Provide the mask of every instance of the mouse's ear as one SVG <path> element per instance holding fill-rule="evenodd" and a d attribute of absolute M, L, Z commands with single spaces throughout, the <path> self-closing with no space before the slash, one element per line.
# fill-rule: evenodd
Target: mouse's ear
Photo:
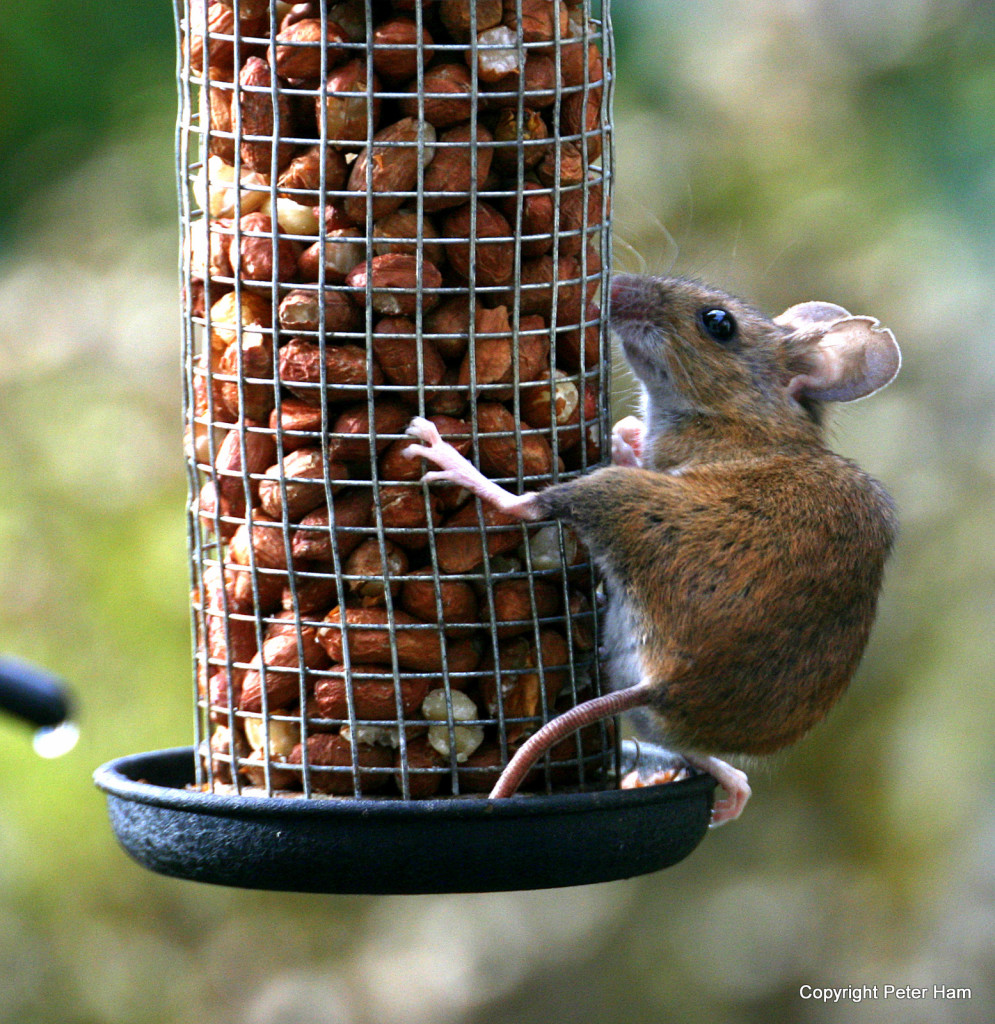
<path fill-rule="evenodd" d="M 805 350 L 806 371 L 789 379 L 788 392 L 797 399 L 805 397 L 825 401 L 852 401 L 872 394 L 890 383 L 898 373 L 901 363 L 900 350 L 892 333 L 871 316 L 853 316 L 840 306 L 824 302 L 807 302 L 789 308 L 775 319 L 775 323 L 790 330 L 796 343 L 801 342 Z"/>

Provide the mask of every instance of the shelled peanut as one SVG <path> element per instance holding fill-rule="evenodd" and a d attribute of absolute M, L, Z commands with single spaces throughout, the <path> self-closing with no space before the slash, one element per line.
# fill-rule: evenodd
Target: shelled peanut
<path fill-rule="evenodd" d="M 405 457 L 404 429 L 413 414 L 426 415 L 485 472 L 517 489 L 537 487 L 601 461 L 600 232 L 609 207 L 605 173 L 598 163 L 607 138 L 602 115 L 605 82 L 596 26 L 585 25 L 585 5 L 547 0 L 494 0 L 374 3 L 370 25 L 365 2 L 278 4 L 272 25 L 269 3 L 194 3 L 185 22 L 190 81 L 198 88 L 202 162 L 191 166 L 191 194 L 202 213 L 186 228 L 186 306 L 203 344 L 191 360 L 188 447 L 202 482 L 195 510 L 205 554 L 195 595 L 200 698 L 216 728 L 207 755 L 214 779 L 232 782 L 231 762 L 249 785 L 340 794 L 392 792 L 421 797 L 477 787 L 547 718 L 589 693 L 594 635 L 590 565 L 576 540 L 549 526 L 527 531 L 453 487 L 421 484 L 422 465 Z"/>

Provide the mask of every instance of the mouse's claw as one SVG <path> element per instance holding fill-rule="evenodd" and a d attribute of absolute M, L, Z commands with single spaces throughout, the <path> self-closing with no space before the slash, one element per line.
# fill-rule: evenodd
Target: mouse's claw
<path fill-rule="evenodd" d="M 710 827 L 714 828 L 739 817 L 746 805 L 752 792 L 748 782 L 748 777 L 744 772 L 715 757 L 709 756 L 697 756 L 684 754 L 685 759 L 696 768 L 712 776 L 726 792 L 727 796 L 714 802 Z"/>
<path fill-rule="evenodd" d="M 425 474 L 423 478 L 430 481 L 449 481 L 448 474 L 456 470 L 465 470 L 465 464 L 469 465 L 450 444 L 443 439 L 434 423 L 421 417 L 414 417 L 407 427 L 405 433 L 420 443 L 408 445 L 403 451 L 403 455 L 408 458 L 421 457 L 438 467 L 438 471 Z"/>
<path fill-rule="evenodd" d="M 431 446 L 444 443 L 435 424 L 429 420 L 422 417 L 413 417 L 404 432 L 413 438 Z"/>
<path fill-rule="evenodd" d="M 427 482 L 442 482 L 455 484 L 473 490 L 481 478 L 479 471 L 442 438 L 435 424 L 429 420 L 419 417 L 414 417 L 406 429 L 406 433 L 420 443 L 411 444 L 404 449 L 403 454 L 409 458 L 422 457 L 437 468 L 422 475 Z"/>

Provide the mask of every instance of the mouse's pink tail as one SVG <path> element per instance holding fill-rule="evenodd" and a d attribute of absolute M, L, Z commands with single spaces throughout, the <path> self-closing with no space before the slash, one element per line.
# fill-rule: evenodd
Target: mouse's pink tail
<path fill-rule="evenodd" d="M 569 734 L 600 720 L 646 704 L 652 689 L 646 682 L 628 688 L 608 693 L 587 701 L 574 707 L 548 722 L 527 740 L 507 765 L 489 795 L 490 800 L 513 796 L 530 770 L 551 747 Z"/>

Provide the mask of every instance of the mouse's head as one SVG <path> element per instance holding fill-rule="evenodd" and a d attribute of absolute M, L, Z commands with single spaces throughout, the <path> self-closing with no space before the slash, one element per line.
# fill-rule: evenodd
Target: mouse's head
<path fill-rule="evenodd" d="M 772 320 L 743 301 L 717 289 L 687 279 L 617 275 L 611 285 L 611 326 L 621 340 L 626 359 L 644 387 L 651 428 L 662 429 L 682 415 L 699 413 L 741 418 L 818 423 L 824 401 L 848 401 L 864 397 L 885 386 L 897 374 L 901 357 L 893 335 L 872 317 L 853 316 L 840 306 L 823 302 L 808 302 L 793 306 Z"/>

